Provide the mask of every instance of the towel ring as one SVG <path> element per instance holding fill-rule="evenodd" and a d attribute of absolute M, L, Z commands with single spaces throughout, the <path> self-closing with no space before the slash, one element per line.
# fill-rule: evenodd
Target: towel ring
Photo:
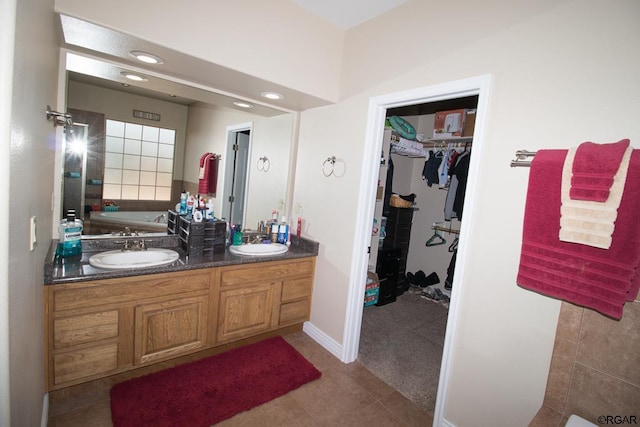
<path fill-rule="evenodd" d="M 336 157 L 334 156 L 330 156 L 323 162 L 322 167 L 323 176 L 328 177 L 334 174 L 335 170 Z M 329 165 L 329 168 L 327 168 L 327 165 Z"/>
<path fill-rule="evenodd" d="M 336 176 L 334 177 L 340 178 L 344 176 L 346 172 L 346 165 L 343 169 L 342 173 L 338 174 L 335 166 L 337 162 L 342 162 L 344 166 L 344 162 L 339 160 L 334 156 L 330 156 L 323 162 L 322 167 L 322 172 L 325 177 Z"/>
<path fill-rule="evenodd" d="M 259 171 L 264 172 L 268 172 L 270 168 L 270 163 L 269 159 L 265 156 L 258 158 L 257 165 L 258 172 Z"/>

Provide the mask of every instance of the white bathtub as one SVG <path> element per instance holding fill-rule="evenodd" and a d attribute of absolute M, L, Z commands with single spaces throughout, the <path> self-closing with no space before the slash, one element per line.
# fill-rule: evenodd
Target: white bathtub
<path fill-rule="evenodd" d="M 90 214 L 90 221 L 93 223 L 101 222 L 116 227 L 123 227 L 127 226 L 134 230 L 136 226 L 159 231 L 167 231 L 167 211 L 118 211 L 114 212 L 92 211 Z"/>

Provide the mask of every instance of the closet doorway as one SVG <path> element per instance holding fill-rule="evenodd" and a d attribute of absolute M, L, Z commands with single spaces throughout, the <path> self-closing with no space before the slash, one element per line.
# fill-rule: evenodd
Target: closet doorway
<path fill-rule="evenodd" d="M 251 130 L 252 124 L 244 124 L 227 128 L 227 139 L 223 194 L 221 211 L 222 213 L 221 217 L 225 218 L 230 224 L 244 224 L 245 214 L 246 192 L 246 188 L 248 180 L 248 161 L 250 154 Z"/>
<path fill-rule="evenodd" d="M 455 275 L 455 259 L 469 162 L 471 154 L 478 95 L 387 109 L 374 216 L 374 225 L 368 271 L 375 271 L 381 282 L 379 299 L 375 306 L 366 306 L 363 311 L 359 350 L 359 362 L 421 408 L 430 412 L 434 411 L 453 279 Z M 402 128 L 395 130 L 392 125 L 402 123 L 417 131 L 417 139 L 409 138 Z"/>
<path fill-rule="evenodd" d="M 434 425 L 442 424 L 444 417 L 445 402 L 450 374 L 452 353 L 455 341 L 456 326 L 461 297 L 466 280 L 466 261 L 468 254 L 468 243 L 464 234 L 465 224 L 473 224 L 474 218 L 476 193 L 475 189 L 482 156 L 485 124 L 491 80 L 490 74 L 417 89 L 375 97 L 370 100 L 366 138 L 369 143 L 365 145 L 363 155 L 364 160 L 361 182 L 361 190 L 358 200 L 358 216 L 364 219 L 356 227 L 356 241 L 361 243 L 354 246 L 353 273 L 350 280 L 346 327 L 341 361 L 348 363 L 357 360 L 363 309 L 362 300 L 365 288 L 365 280 L 369 258 L 368 250 L 371 240 L 371 225 L 373 221 L 384 126 L 387 110 L 395 108 L 469 96 L 478 96 L 477 114 L 474 134 L 473 147 L 474 155 L 471 159 L 469 170 L 469 179 L 465 199 L 465 216 L 461 226 L 461 236 L 458 246 L 455 277 L 447 322 L 434 417 Z"/>

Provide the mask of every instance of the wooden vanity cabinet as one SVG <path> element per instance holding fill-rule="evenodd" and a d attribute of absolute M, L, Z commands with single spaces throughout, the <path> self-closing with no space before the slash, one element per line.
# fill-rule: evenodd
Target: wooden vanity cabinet
<path fill-rule="evenodd" d="M 48 389 L 53 390 L 119 373 L 214 347 L 306 321 L 309 317 L 315 262 L 315 258 L 303 258 L 293 260 L 247 264 L 224 267 L 45 286 L 45 320 L 47 344 L 47 358 L 46 369 Z"/>
<path fill-rule="evenodd" d="M 303 258 L 305 259 L 259 264 L 225 267 L 220 270 L 218 309 L 217 342 L 222 343 L 243 338 L 280 327 L 303 322 L 309 319 L 315 262 L 315 258 Z"/>
<path fill-rule="evenodd" d="M 125 371 L 136 367 L 200 350 L 213 345 L 213 339 L 208 339 L 211 274 L 208 270 L 198 270 L 191 272 L 171 273 L 67 284 L 45 286 L 48 377 L 49 389 L 54 389 Z"/>

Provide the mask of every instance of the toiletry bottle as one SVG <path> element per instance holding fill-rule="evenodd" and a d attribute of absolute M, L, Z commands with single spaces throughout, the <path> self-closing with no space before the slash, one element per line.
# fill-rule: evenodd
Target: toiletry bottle
<path fill-rule="evenodd" d="M 286 243 L 287 235 L 286 237 L 287 231 L 287 227 L 286 218 L 284 215 L 281 219 L 281 222 L 278 228 L 278 243 L 284 244 Z"/>
<path fill-rule="evenodd" d="M 276 222 L 272 222 L 274 223 L 271 223 L 271 240 L 273 243 L 277 243 L 278 239 L 278 225 Z"/>
<path fill-rule="evenodd" d="M 66 218 L 62 220 L 59 226 L 59 242 L 56 249 L 56 255 L 57 255 L 63 258 L 82 255 L 82 249 L 81 238 L 83 225 L 81 220 L 76 218 L 75 210 L 69 209 Z"/>
<path fill-rule="evenodd" d="M 185 215 L 187 212 L 187 192 L 183 190 L 181 194 L 180 201 L 180 209 L 179 214 L 181 215 Z"/>
<path fill-rule="evenodd" d="M 186 213 L 187 219 L 191 219 L 192 218 L 193 210 L 194 210 L 196 206 L 195 197 L 187 193 L 187 209 Z"/>
<path fill-rule="evenodd" d="M 213 220 L 214 218 L 214 214 L 213 199 L 211 198 L 209 198 L 206 205 L 207 206 L 206 215 L 206 219 L 209 220 Z"/>
<path fill-rule="evenodd" d="M 298 217 L 297 222 L 297 227 L 296 234 L 297 238 L 299 238 L 301 237 L 302 223 L 302 217 Z"/>

